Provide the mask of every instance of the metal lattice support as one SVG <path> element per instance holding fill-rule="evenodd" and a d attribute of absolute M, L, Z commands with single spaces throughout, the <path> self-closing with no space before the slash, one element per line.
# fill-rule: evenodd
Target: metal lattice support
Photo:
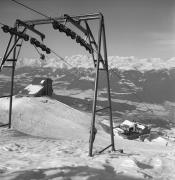
<path fill-rule="evenodd" d="M 105 30 L 104 17 L 100 12 L 95 14 L 91 14 L 75 16 L 70 16 L 66 14 L 62 17 L 54 18 L 49 18 L 34 20 L 30 20 L 26 21 L 16 20 L 15 26 L 17 29 L 21 26 L 24 27 L 22 34 L 27 29 L 28 29 L 39 35 L 42 39 L 46 36 L 40 32 L 33 27 L 37 25 L 48 24 L 53 24 L 54 29 L 58 29 L 62 27 L 62 32 L 66 33 L 67 36 L 71 36 L 72 39 L 76 39 L 77 43 L 79 43 L 87 49 L 92 56 L 93 61 L 96 72 L 93 103 L 92 113 L 92 117 L 90 134 L 89 145 L 89 156 L 93 156 L 93 145 L 95 138 L 96 130 L 95 125 L 97 112 L 107 109 L 109 110 L 110 131 L 111 139 L 111 144 L 99 152 L 100 153 L 107 149 L 111 147 L 113 152 L 115 150 L 114 137 L 113 128 L 112 111 L 111 100 L 110 87 L 108 67 L 107 49 L 106 40 Z M 8 57 L 11 53 L 13 51 L 12 65 L 11 86 L 10 102 L 9 111 L 9 129 L 11 126 L 12 104 L 14 79 L 15 65 L 18 58 L 19 53 L 20 49 L 16 52 L 17 51 L 16 47 L 19 40 L 20 36 L 11 35 L 1 66 L 5 67 L 4 64 L 8 59 Z M 108 106 L 101 109 L 97 109 L 98 95 L 98 88 L 100 75 L 100 71 L 106 72 L 107 92 Z M 89 25 L 88 21 L 97 21 L 99 24 L 98 41 L 96 41 Z M 69 22 L 70 23 L 85 35 L 89 42 L 88 43 L 79 36 L 74 32 L 73 32 L 61 23 L 66 22 L 66 26 Z M 13 36 L 14 36 L 14 42 L 10 50 L 9 49 L 12 42 Z"/>
<path fill-rule="evenodd" d="M 15 68 L 17 59 L 19 54 L 20 48 L 17 53 L 17 47 L 20 47 L 20 45 L 16 43 L 18 43 L 20 39 L 20 38 L 16 36 L 18 35 L 11 34 L 6 50 L 3 58 L 2 61 L 0 68 L 0 70 L 3 68 L 7 68 L 12 70 L 11 73 L 11 82 L 10 93 L 8 97 L 10 97 L 9 108 L 9 120 L 8 124 L 5 124 L 5 126 L 9 126 L 7 127 L 11 128 L 12 116 L 12 107 L 13 97 L 14 81 Z M 17 25 L 16 22 L 14 28 L 18 29 L 17 28 Z M 25 32 L 26 28 L 24 28 L 22 32 Z M 10 62 L 11 64 L 6 65 L 6 63 L 7 63 Z M 11 58 L 9 58 L 10 56 L 11 54 Z"/>

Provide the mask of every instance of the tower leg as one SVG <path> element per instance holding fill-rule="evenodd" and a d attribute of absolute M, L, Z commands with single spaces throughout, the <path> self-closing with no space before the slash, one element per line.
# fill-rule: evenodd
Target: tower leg
<path fill-rule="evenodd" d="M 105 29 L 104 22 L 103 20 L 102 29 L 103 43 L 104 53 L 104 57 L 105 65 L 104 65 L 106 70 L 107 84 L 108 101 L 109 107 L 109 113 L 110 127 L 111 143 L 112 151 L 116 151 L 115 150 L 114 135 L 113 128 L 112 110 L 111 96 L 110 89 L 109 71 L 108 70 L 108 60 L 107 53 L 106 40 Z"/>
<path fill-rule="evenodd" d="M 9 128 L 11 128 L 11 124 L 12 114 L 12 107 L 13 93 L 14 82 L 14 78 L 15 64 L 15 58 L 13 62 L 11 63 L 13 63 L 12 66 L 11 83 L 11 90 L 10 97 L 9 112 Z"/>
<path fill-rule="evenodd" d="M 17 37 L 16 34 L 14 38 L 14 42 L 13 57 L 12 67 L 11 82 L 11 90 L 10 97 L 9 112 L 9 128 L 11 128 L 12 116 L 12 109 L 13 95 L 14 81 L 15 66 L 16 64 L 16 46 L 15 46 L 19 39 L 17 41 Z"/>
<path fill-rule="evenodd" d="M 96 114 L 97 98 L 98 87 L 99 75 L 99 69 L 100 55 L 101 45 L 101 41 L 102 25 L 102 19 L 100 19 L 99 28 L 100 26 L 98 36 L 98 52 L 97 59 L 95 67 L 96 67 L 96 71 L 95 84 L 94 96 L 93 101 L 93 107 L 91 126 L 90 134 L 89 149 L 89 156 L 92 156 L 93 152 L 92 154 L 93 148 L 93 141 L 94 137 L 93 139 L 95 128 L 95 120 Z"/>

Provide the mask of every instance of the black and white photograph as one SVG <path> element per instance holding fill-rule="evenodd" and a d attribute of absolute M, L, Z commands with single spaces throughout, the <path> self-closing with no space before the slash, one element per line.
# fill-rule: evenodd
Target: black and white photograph
<path fill-rule="evenodd" d="M 0 0 L 0 180 L 175 180 L 175 0 Z"/>

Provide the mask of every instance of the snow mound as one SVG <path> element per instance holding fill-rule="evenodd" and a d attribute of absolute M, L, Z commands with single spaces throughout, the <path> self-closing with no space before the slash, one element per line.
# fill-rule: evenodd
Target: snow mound
<path fill-rule="evenodd" d="M 43 137 L 62 139 L 68 140 L 77 139 L 88 139 L 89 135 L 90 117 L 86 114 L 70 107 L 58 101 L 45 97 L 36 98 L 28 97 L 24 97 L 20 98 L 14 98 L 13 102 L 12 125 L 13 128 L 24 133 L 36 136 Z M 8 123 L 8 118 L 9 100 L 8 98 L 0 98 L 0 122 L 4 123 Z"/>

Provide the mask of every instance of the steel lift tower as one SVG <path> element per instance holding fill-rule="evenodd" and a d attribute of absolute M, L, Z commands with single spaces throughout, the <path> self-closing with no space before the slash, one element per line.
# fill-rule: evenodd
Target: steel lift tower
<path fill-rule="evenodd" d="M 11 36 L 5 53 L 0 67 L 1 68 L 5 67 L 5 63 L 8 61 L 12 61 L 11 92 L 10 96 L 9 117 L 9 121 L 8 126 L 11 127 L 12 105 L 13 94 L 14 74 L 16 62 L 17 61 L 22 43 L 18 44 L 18 40 L 23 40 L 27 41 L 30 39 L 30 43 L 35 46 L 40 48 L 44 51 L 49 54 L 51 50 L 34 38 L 31 38 L 26 34 L 25 35 L 26 30 L 29 30 L 36 34 L 43 40 L 45 37 L 45 35 L 34 28 L 37 26 L 47 24 L 51 24 L 54 29 L 66 34 L 68 36 L 72 38 L 70 39 L 75 39 L 77 43 L 84 47 L 91 55 L 94 63 L 95 73 L 96 71 L 94 91 L 91 127 L 90 131 L 89 148 L 89 156 L 93 156 L 93 145 L 95 137 L 96 131 L 95 125 L 96 123 L 96 118 L 97 112 L 102 111 L 108 109 L 110 129 L 110 141 L 111 141 L 110 145 L 105 148 L 98 153 L 100 153 L 107 149 L 111 147 L 113 152 L 115 150 L 112 115 L 111 98 L 109 76 L 108 64 L 107 49 L 105 29 L 104 18 L 102 13 L 97 13 L 93 14 L 88 14 L 84 15 L 70 16 L 66 14 L 60 17 L 39 19 L 33 20 L 25 20 L 27 21 L 16 20 L 14 28 L 10 28 L 3 26 L 2 28 L 4 32 L 10 32 Z M 101 109 L 97 109 L 98 101 L 98 88 L 101 71 L 105 73 L 106 81 L 107 98 L 108 106 Z M 96 41 L 92 28 L 89 24 L 92 20 L 98 28 L 98 36 Z M 69 28 L 67 26 L 72 25 L 86 37 L 85 39 Z M 9 60 L 9 56 L 12 52 L 12 58 Z M 23 30 L 19 31 L 20 28 L 23 28 Z M 14 38 L 14 40 L 11 39 Z"/>

